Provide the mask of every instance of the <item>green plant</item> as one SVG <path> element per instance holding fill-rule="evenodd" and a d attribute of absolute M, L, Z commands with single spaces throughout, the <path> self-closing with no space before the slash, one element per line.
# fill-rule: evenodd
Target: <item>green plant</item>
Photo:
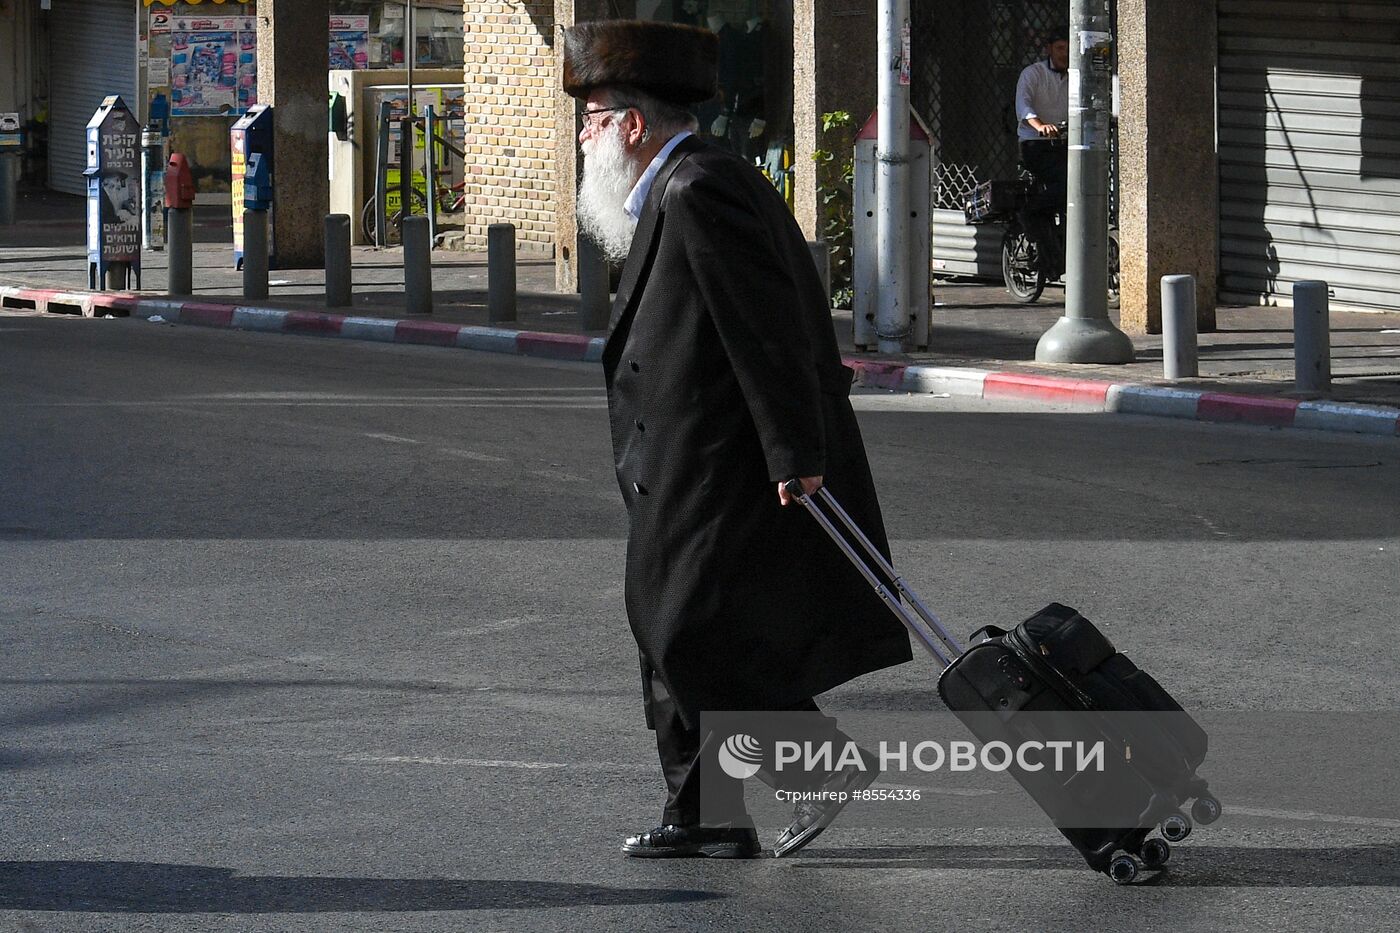
<path fill-rule="evenodd" d="M 820 236 L 826 240 L 830 255 L 832 303 L 834 307 L 849 308 L 852 300 L 853 196 L 854 173 L 853 140 L 850 128 L 855 124 L 851 114 L 845 110 L 822 113 L 822 144 L 828 148 L 820 148 L 813 152 L 816 169 Z M 845 158 L 839 158 L 837 152 L 845 153 Z"/>

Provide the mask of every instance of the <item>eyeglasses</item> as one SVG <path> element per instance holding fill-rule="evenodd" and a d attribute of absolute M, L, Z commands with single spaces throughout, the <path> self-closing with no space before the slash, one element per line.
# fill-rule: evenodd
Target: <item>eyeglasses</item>
<path fill-rule="evenodd" d="M 580 126 L 584 128 L 590 127 L 595 128 L 599 125 L 599 121 L 594 119 L 597 115 L 633 109 L 629 107 L 609 107 L 605 108 L 586 109 L 582 111 L 577 115 Z"/>

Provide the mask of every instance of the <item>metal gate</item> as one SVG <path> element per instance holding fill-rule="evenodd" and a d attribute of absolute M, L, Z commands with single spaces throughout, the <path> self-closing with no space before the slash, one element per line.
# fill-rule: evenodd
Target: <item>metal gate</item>
<path fill-rule="evenodd" d="M 936 174 L 932 209 L 934 273 L 1000 278 L 1000 227 L 964 225 L 962 207 L 967 193 L 981 181 L 1015 177 L 1019 155 L 1013 99 L 1020 72 L 1043 55 L 1046 38 L 1069 23 L 1069 0 L 921 0 L 911 5 L 914 31 L 911 102 L 932 130 L 936 148 Z"/>
<path fill-rule="evenodd" d="M 1290 296 L 1293 281 L 1323 279 L 1335 290 L 1334 305 L 1400 310 L 1400 53 L 1400 4 L 1389 0 L 1219 0 L 1219 68 L 1220 278 L 1222 298 L 1259 304 Z"/>
<path fill-rule="evenodd" d="M 86 124 L 106 94 L 120 94 L 134 113 L 140 111 L 137 95 L 137 5 L 135 0 L 53 0 L 49 36 L 50 85 L 51 89 L 48 166 L 48 184 L 52 189 L 73 194 L 86 193 L 83 171 L 86 165 Z"/>

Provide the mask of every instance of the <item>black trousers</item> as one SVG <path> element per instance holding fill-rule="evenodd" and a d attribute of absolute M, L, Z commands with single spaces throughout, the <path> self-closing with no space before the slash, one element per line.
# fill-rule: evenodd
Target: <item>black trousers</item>
<path fill-rule="evenodd" d="M 652 670 L 646 670 L 649 688 L 644 693 L 648 722 L 655 731 L 659 757 L 668 792 L 661 823 L 688 826 L 701 825 L 701 785 L 705 784 L 705 813 L 724 817 L 707 821 L 712 825 L 752 826 L 743 803 L 744 782 L 730 777 L 718 766 L 717 751 L 728 736 L 686 727 L 664 682 Z M 784 717 L 782 738 L 795 741 L 834 741 L 838 756 L 848 738 L 836 728 L 836 720 L 825 716 L 810 698 L 776 712 L 810 713 L 807 717 Z M 789 771 L 778 778 L 767 766 L 756 776 L 771 786 L 786 789 L 805 789 L 821 783 L 828 775 Z M 751 730 L 769 752 L 778 736 L 764 733 L 764 723 L 756 722 Z"/>

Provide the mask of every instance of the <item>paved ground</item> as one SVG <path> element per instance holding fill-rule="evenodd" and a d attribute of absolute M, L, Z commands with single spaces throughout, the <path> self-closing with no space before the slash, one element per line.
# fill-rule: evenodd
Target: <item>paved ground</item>
<path fill-rule="evenodd" d="M 1334 384 L 1324 396 L 1297 396 L 1293 391 L 1292 321 L 1289 309 L 1226 307 L 1217 309 L 1218 331 L 1200 335 L 1201 379 L 1179 383 L 1188 388 L 1366 402 L 1400 407 L 1400 314 L 1333 313 L 1331 321 Z M 884 358 L 895 362 L 1065 375 L 1122 382 L 1152 383 L 1162 380 L 1161 338 L 1137 337 L 1137 361 L 1123 366 L 1050 366 L 1034 363 L 1035 343 L 1064 312 L 1062 289 L 1051 287 L 1036 306 L 1010 304 L 1001 285 L 963 281 L 937 284 L 932 344 L 930 351 Z M 0 230 L 0 285 L 85 289 L 87 284 L 82 201 L 69 196 L 30 191 L 20 205 L 21 224 Z M 234 269 L 227 208 L 209 207 L 197 211 L 196 289 L 202 299 L 290 309 L 324 309 L 323 273 L 318 270 L 276 270 L 268 301 L 242 301 L 240 274 Z M 456 324 L 487 324 L 485 256 L 439 250 L 434 254 L 435 320 Z M 579 333 L 576 295 L 555 292 L 553 261 L 522 258 L 518 275 L 520 298 L 518 328 Z M 355 249 L 355 315 L 405 318 L 401 250 Z M 142 284 L 149 294 L 165 290 L 165 254 L 146 253 Z M 836 312 L 836 326 L 845 350 L 852 354 L 850 312 Z"/>
<path fill-rule="evenodd" d="M 487 354 L 95 320 L 0 318 L 0 406 L 8 429 L 0 453 L 0 640 L 5 644 L 0 742 L 6 825 L 0 837 L 0 928 L 28 930 L 590 930 L 616 926 L 688 929 L 1009 929 L 1355 930 L 1391 927 L 1400 899 L 1400 837 L 1396 822 L 1358 819 L 1330 798 L 1290 804 L 1286 818 L 1249 818 L 1272 804 L 1237 792 L 1232 815 L 1187 841 L 1161 883 L 1125 891 L 1087 873 L 1045 829 L 837 827 L 796 860 L 743 863 L 632 863 L 615 854 L 620 834 L 650 824 L 660 803 L 653 747 L 640 721 L 634 656 L 621 614 L 622 514 L 611 475 L 604 408 L 596 368 Z M 864 393 L 857 401 L 899 562 L 957 630 L 1020 618 L 1052 597 L 1078 605 L 1194 709 L 1354 711 L 1342 724 L 1400 704 L 1400 660 L 1384 644 L 1400 594 L 1400 464 L 1394 441 Z M 854 682 L 824 701 L 840 711 L 924 710 L 932 705 L 930 666 L 922 660 Z"/>

